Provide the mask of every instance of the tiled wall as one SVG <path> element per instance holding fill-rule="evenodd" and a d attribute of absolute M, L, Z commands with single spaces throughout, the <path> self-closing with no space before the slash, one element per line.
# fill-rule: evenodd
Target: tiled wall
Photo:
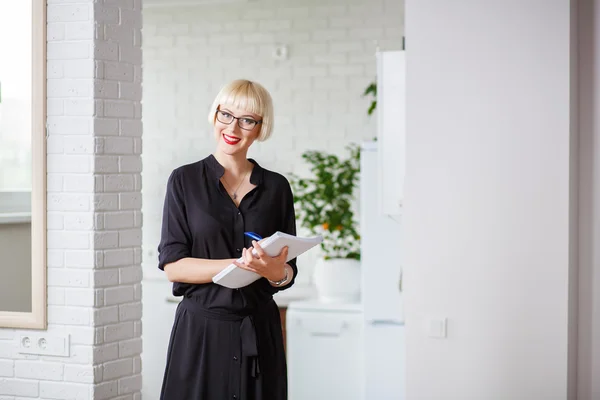
<path fill-rule="evenodd" d="M 145 277 L 161 276 L 156 268 L 156 248 L 159 238 L 162 205 L 167 177 L 174 167 L 203 158 L 214 150 L 214 140 L 206 117 L 210 105 L 221 85 L 235 78 L 246 78 L 259 81 L 270 91 L 274 99 L 276 117 L 274 134 L 269 141 L 254 144 L 249 154 L 264 166 L 285 174 L 292 172 L 303 174 L 308 167 L 302 163 L 301 153 L 309 149 L 327 150 L 343 155 L 346 144 L 374 138 L 377 118 L 366 114 L 371 99 L 362 97 L 363 90 L 376 78 L 376 49 L 392 50 L 401 48 L 403 32 L 403 0 L 337 0 L 309 1 L 241 0 L 228 3 L 176 8 L 145 8 L 144 13 L 144 114 L 144 171 L 143 175 L 144 219 L 143 265 Z M 299 283 L 308 283 L 313 258 L 300 259 Z M 272 56 L 278 46 L 287 46 L 288 58 L 281 60 Z"/>

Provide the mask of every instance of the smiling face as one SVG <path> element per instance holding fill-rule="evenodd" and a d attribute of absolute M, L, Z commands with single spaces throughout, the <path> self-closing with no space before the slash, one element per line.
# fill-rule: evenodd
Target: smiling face
<path fill-rule="evenodd" d="M 223 86 L 215 98 L 208 114 L 208 121 L 213 126 L 215 137 L 217 141 L 217 150 L 229 155 L 246 155 L 249 148 L 255 140 L 262 141 L 266 140 L 270 137 L 273 127 L 273 108 L 272 99 L 268 91 L 258 83 L 243 79 L 237 79 Z"/>
<path fill-rule="evenodd" d="M 249 148 L 258 137 L 261 127 L 261 116 L 230 105 L 219 105 L 215 115 L 214 124 L 214 131 L 217 142 L 217 149 L 227 155 L 246 154 Z"/>

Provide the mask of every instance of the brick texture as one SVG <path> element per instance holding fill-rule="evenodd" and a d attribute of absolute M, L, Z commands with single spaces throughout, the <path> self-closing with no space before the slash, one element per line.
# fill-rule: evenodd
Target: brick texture
<path fill-rule="evenodd" d="M 271 140 L 253 145 L 250 156 L 256 158 L 263 166 L 284 173 L 306 173 L 307 166 L 301 160 L 301 153 L 308 149 L 326 150 L 343 155 L 346 144 L 374 138 L 377 118 L 366 114 L 371 100 L 361 96 L 364 90 L 376 77 L 376 50 L 401 49 L 403 30 L 403 0 L 309 0 L 300 2 L 263 0 L 253 0 L 185 8 L 154 8 L 144 10 L 144 174 L 143 178 L 144 212 L 144 277 L 162 279 L 156 267 L 156 249 L 159 239 L 162 205 L 167 177 L 172 169 L 182 164 L 199 160 L 214 150 L 214 141 L 206 117 L 209 106 L 221 85 L 234 78 L 249 78 L 260 82 L 273 94 L 275 110 L 275 129 Z M 299 261 L 300 273 L 297 284 L 308 283 L 314 259 L 307 255 Z M 277 45 L 287 45 L 288 59 L 276 60 L 273 53 Z"/>
<path fill-rule="evenodd" d="M 17 339 L 25 330 L 0 329 L 0 399 L 140 399 L 141 383 L 141 137 L 142 133 L 141 114 L 141 0 L 53 0 L 48 2 L 48 151 L 48 335 L 70 335 L 69 358 L 18 354 Z"/>
<path fill-rule="evenodd" d="M 133 340 L 141 341 L 141 330 L 134 327 L 141 324 L 141 274 L 135 274 L 141 264 L 141 202 L 132 200 L 141 198 L 141 96 L 142 64 L 141 37 L 142 17 L 140 0 L 106 0 L 94 4 L 94 14 L 96 18 L 94 60 L 97 73 L 96 86 L 94 133 L 95 156 L 93 170 L 95 181 L 95 230 L 92 242 L 95 253 L 94 259 L 97 270 L 92 280 L 96 289 L 93 300 L 95 306 L 93 315 L 96 350 L 94 360 L 95 398 L 131 398 L 141 395 L 141 370 L 136 367 L 141 351 L 140 347 L 130 346 Z M 131 349 L 127 352 L 115 352 L 113 346 Z M 110 199 L 109 205 L 104 201 Z"/>

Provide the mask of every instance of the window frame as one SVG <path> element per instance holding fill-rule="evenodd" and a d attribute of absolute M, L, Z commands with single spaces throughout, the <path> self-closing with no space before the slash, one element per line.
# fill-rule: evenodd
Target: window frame
<path fill-rule="evenodd" d="M 32 127 L 32 158 L 31 218 L 31 250 L 32 254 L 31 275 L 31 284 L 32 308 L 31 312 L 18 312 L 0 311 L 0 328 L 47 329 L 47 275 L 46 262 L 47 258 L 46 231 L 46 126 L 46 38 L 47 36 L 46 0 L 32 0 Z"/>

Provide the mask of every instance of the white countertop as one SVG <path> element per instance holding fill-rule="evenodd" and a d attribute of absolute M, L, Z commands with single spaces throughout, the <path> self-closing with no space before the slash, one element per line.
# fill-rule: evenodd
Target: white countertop
<path fill-rule="evenodd" d="M 277 293 L 274 297 L 275 302 L 277 303 L 279 307 L 287 307 L 290 302 L 295 301 L 306 300 L 313 299 L 317 297 L 317 293 L 315 287 L 311 285 L 299 285 L 295 284 L 295 285 L 288 289 Z"/>

